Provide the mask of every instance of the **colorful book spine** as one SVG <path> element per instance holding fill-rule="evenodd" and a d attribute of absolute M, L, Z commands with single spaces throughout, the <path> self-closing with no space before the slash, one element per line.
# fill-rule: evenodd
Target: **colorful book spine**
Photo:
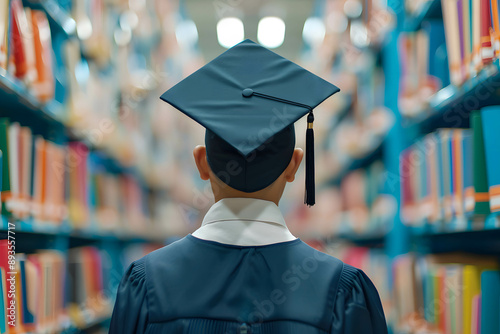
<path fill-rule="evenodd" d="M 475 214 L 488 214 L 482 210 L 486 207 L 489 211 L 490 195 L 496 195 L 500 180 L 493 171 L 499 170 L 498 147 L 489 148 L 494 143 L 499 141 L 495 132 L 488 143 L 486 133 L 483 141 L 483 128 L 486 124 L 481 123 L 481 115 L 475 112 L 471 115 L 471 123 L 472 129 L 439 129 L 435 132 L 427 135 L 404 151 L 401 156 L 400 165 L 401 175 L 405 176 L 401 183 L 402 199 L 401 204 L 403 221 L 414 224 L 418 222 L 432 224 L 436 229 L 461 230 L 470 228 L 469 219 Z M 500 120 L 491 118 L 487 122 L 489 127 L 494 128 L 493 124 L 499 124 Z M 489 173 L 493 173 L 492 180 L 488 185 Z M 490 164 L 490 171 L 486 172 L 486 163 Z M 494 118 L 500 114 L 493 111 Z M 490 153 L 494 156 L 488 161 Z"/>
<path fill-rule="evenodd" d="M 460 37 L 458 13 L 457 0 L 441 0 L 442 6 L 443 17 L 445 25 L 446 43 L 448 54 L 448 59 L 451 79 L 451 83 L 455 85 L 461 85 L 463 81 L 463 76 L 461 72 L 462 66 L 461 67 L 460 46 Z"/>
<path fill-rule="evenodd" d="M 489 195 L 488 188 L 488 178 L 486 170 L 486 164 L 485 149 L 483 133 L 482 116 L 480 111 L 473 111 L 470 117 L 471 127 L 473 131 L 473 181 L 475 192 L 475 203 L 476 201 L 474 212 L 476 214 L 481 214 L 485 215 L 490 213 Z"/>
<path fill-rule="evenodd" d="M 463 38 L 462 49 L 463 56 L 462 59 L 462 66 L 463 72 L 467 79 L 470 75 L 470 67 L 472 55 L 471 54 L 471 34 L 470 25 L 471 27 L 470 14 L 471 9 L 470 6 L 470 0 L 462 0 L 462 12 L 461 17 L 462 25 L 461 29 Z"/>
<path fill-rule="evenodd" d="M 453 130 L 451 142 L 452 147 L 451 154 L 452 152 L 453 190 L 454 195 L 453 198 L 453 202 L 454 212 L 457 217 L 462 217 L 464 214 L 464 209 L 463 205 L 464 201 L 463 172 L 463 153 L 462 149 L 463 143 L 462 136 L 463 130 Z"/>
<path fill-rule="evenodd" d="M 481 47 L 481 22 L 480 24 L 481 16 L 481 0 L 472 0 L 472 29 L 473 39 L 472 37 L 473 45 L 473 63 L 471 67 L 474 75 L 479 71 L 482 66 Z"/>
<path fill-rule="evenodd" d="M 473 320 L 474 309 L 473 304 L 474 298 L 480 294 L 480 270 L 475 266 L 469 265 L 464 266 L 463 279 L 464 286 L 463 303 L 463 324 L 464 334 L 472 334 L 473 329 L 474 325 Z"/>
<path fill-rule="evenodd" d="M 429 217 L 430 222 L 434 222 L 439 221 L 442 217 L 440 209 L 439 198 L 441 190 L 440 191 L 439 172 L 439 164 L 437 144 L 438 139 L 436 133 L 431 133 L 426 136 L 427 145 L 426 143 L 425 147 L 427 148 L 426 152 L 426 156 L 428 176 L 427 178 L 430 196 L 431 213 Z"/>
<path fill-rule="evenodd" d="M 18 79 L 23 80 L 26 84 L 30 84 L 36 77 L 36 70 L 34 64 L 34 48 L 31 22 L 27 18 L 26 11 L 23 7 L 21 0 L 11 0 L 11 35 L 10 39 L 12 51 L 12 61 L 10 61 L 14 68 L 14 74 Z M 30 13 L 29 9 L 26 10 Z"/>
<path fill-rule="evenodd" d="M 465 47 L 466 49 L 464 34 L 464 22 L 463 3 L 468 0 L 456 0 L 457 13 L 458 25 L 459 47 L 460 63 L 460 74 L 464 81 L 467 76 L 465 58 Z"/>
<path fill-rule="evenodd" d="M 500 286 L 497 258 L 493 257 L 451 253 L 418 257 L 410 253 L 399 257 L 394 261 L 393 275 L 396 316 L 396 332 L 422 333 L 459 334 L 481 334 L 498 333 L 500 300 L 499 296 Z"/>
<path fill-rule="evenodd" d="M 6 310 L 8 305 L 7 302 L 7 286 L 5 282 L 6 282 L 6 273 L 4 269 L 0 267 L 0 310 L 2 310 L 0 313 L 0 334 L 3 334 L 8 332 L 8 326 L 7 322 L 8 322 Z"/>
<path fill-rule="evenodd" d="M 8 48 L 8 42 L 9 20 L 9 0 L 0 0 L 0 68 L 7 70 Z"/>
<path fill-rule="evenodd" d="M 31 10 L 31 17 L 27 17 L 32 23 L 33 38 L 36 70 L 37 74 L 36 79 L 33 83 L 31 89 L 36 97 L 42 102 L 46 102 L 52 99 L 55 93 L 54 78 L 52 70 L 52 50 L 51 33 L 48 20 L 44 12 L 36 10 Z"/>
<path fill-rule="evenodd" d="M 493 334 L 500 333 L 500 271 L 486 270 L 481 275 L 481 319 L 481 334 Z"/>
<path fill-rule="evenodd" d="M 493 48 L 495 57 L 498 58 L 500 54 L 500 24 L 499 11 L 498 0 L 490 0 L 491 7 L 490 8 L 491 16 L 491 20 L 493 27 L 490 31 L 490 35 L 491 41 Z"/>
<path fill-rule="evenodd" d="M 7 206 L 7 202 L 9 202 L 11 197 L 10 177 L 9 166 L 9 155 L 8 134 L 8 130 L 10 123 L 7 118 L 0 118 L 0 149 L 2 152 L 2 188 L 1 190 L 2 214 L 8 214 Z"/>
<path fill-rule="evenodd" d="M 467 217 L 469 217 L 473 214 L 475 205 L 475 193 L 473 181 L 473 176 L 474 172 L 473 167 L 473 135 L 472 131 L 464 131 L 463 136 L 462 148 L 463 154 L 463 176 L 464 198 L 464 210 Z"/>
<path fill-rule="evenodd" d="M 492 29 L 491 19 L 490 4 L 490 0 L 480 0 L 481 19 L 480 26 L 480 30 L 481 38 L 480 36 L 481 53 L 480 51 L 482 64 L 485 65 L 491 62 L 494 55 L 494 51 L 492 46 L 490 33 L 490 29 Z"/>
<path fill-rule="evenodd" d="M 488 187 L 490 208 L 492 212 L 500 212 L 500 155 L 500 133 L 498 130 L 498 126 L 500 123 L 500 106 L 492 106 L 490 107 L 486 107 L 481 110 L 483 133 L 486 167 L 488 182 Z"/>

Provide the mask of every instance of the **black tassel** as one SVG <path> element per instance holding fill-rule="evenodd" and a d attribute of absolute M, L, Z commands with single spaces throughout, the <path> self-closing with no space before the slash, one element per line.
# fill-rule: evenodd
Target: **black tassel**
<path fill-rule="evenodd" d="M 307 118 L 306 142 L 305 163 L 305 192 L 304 203 L 309 206 L 313 206 L 315 203 L 315 177 L 314 154 L 314 133 L 313 128 L 314 116 L 311 110 Z"/>

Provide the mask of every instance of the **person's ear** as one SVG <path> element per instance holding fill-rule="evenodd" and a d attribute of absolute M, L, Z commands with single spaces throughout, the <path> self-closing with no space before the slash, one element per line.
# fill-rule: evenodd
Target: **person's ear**
<path fill-rule="evenodd" d="M 199 145 L 194 148 L 193 153 L 194 159 L 201 179 L 204 180 L 208 180 L 210 176 L 210 167 L 209 167 L 206 155 L 206 147 L 202 145 Z"/>
<path fill-rule="evenodd" d="M 290 162 L 284 173 L 285 180 L 288 182 L 293 182 L 297 171 L 303 158 L 304 152 L 301 148 L 295 148 Z"/>

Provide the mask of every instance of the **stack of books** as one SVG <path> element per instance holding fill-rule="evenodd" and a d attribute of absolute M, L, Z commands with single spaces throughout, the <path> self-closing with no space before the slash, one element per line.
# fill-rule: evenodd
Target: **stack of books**
<path fill-rule="evenodd" d="M 499 149 L 498 143 L 500 139 L 496 126 L 500 121 L 499 107 L 493 106 L 472 113 L 470 117 L 471 129 L 440 129 L 427 135 L 402 153 L 400 160 L 400 176 L 402 191 L 402 218 L 406 223 L 416 225 L 427 223 L 433 225 L 438 229 L 467 229 L 471 218 L 475 215 L 487 215 L 491 212 L 500 212 L 500 181 L 498 172 L 500 168 Z"/>
<path fill-rule="evenodd" d="M 77 141 L 64 144 L 56 144 L 32 133 L 30 128 L 22 126 L 18 123 L 10 123 L 8 118 L 0 118 L 0 150 L 2 154 L 2 214 L 26 221 L 32 220 L 34 224 L 61 226 L 67 219 L 74 230 L 115 231 L 124 230 L 135 234 L 149 230 L 145 227 L 151 226 L 150 200 L 148 191 L 142 187 L 140 182 L 134 175 L 127 173 L 115 173 L 109 171 L 97 152 L 90 152 L 86 145 Z"/>
<path fill-rule="evenodd" d="M 487 334 L 499 333 L 500 327 L 499 317 L 500 311 L 500 273 L 498 269 L 498 264 L 495 258 L 457 253 L 430 255 L 423 257 L 417 257 L 412 254 L 404 255 L 395 260 L 393 273 L 396 323 L 397 329 L 403 332 L 416 333 Z"/>
<path fill-rule="evenodd" d="M 52 46 L 51 33 L 48 20 L 46 15 L 43 11 L 24 8 L 21 0 L 13 0 L 9 2 L 8 0 L 0 0 L 0 68 L 7 70 L 16 78 L 23 82 L 29 89 L 32 94 L 37 97 L 40 101 L 45 102 L 53 100 L 55 91 L 55 82 L 52 67 L 53 60 L 52 55 L 53 51 Z"/>
<path fill-rule="evenodd" d="M 443 16 L 445 26 L 446 40 L 451 83 L 458 86 L 462 84 L 469 78 L 476 75 L 483 67 L 499 57 L 500 49 L 500 36 L 499 9 L 497 0 L 441 0 Z"/>

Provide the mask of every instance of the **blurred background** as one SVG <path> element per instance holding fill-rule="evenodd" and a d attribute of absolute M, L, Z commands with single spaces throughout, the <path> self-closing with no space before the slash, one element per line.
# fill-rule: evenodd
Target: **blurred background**
<path fill-rule="evenodd" d="M 291 60 L 338 86 L 342 91 L 315 108 L 316 205 L 310 209 L 303 204 L 304 178 L 302 166 L 295 182 L 287 186 L 280 208 L 292 233 L 313 246 L 365 271 L 379 290 L 391 333 L 500 333 L 500 275 L 497 270 L 500 251 L 500 147 L 499 69 L 500 33 L 498 0 L 214 0 L 0 0 L 0 124 L 2 228 L 0 232 L 1 309 L 0 333 L 106 333 L 118 283 L 129 263 L 195 230 L 214 201 L 209 183 L 199 179 L 192 156 L 193 147 L 204 142 L 204 129 L 158 98 L 162 93 L 230 47 L 248 38 Z M 15 239 L 17 296 L 8 297 L 9 240 Z M 304 148 L 306 119 L 296 122 L 297 146 Z M 16 320 L 10 323 L 8 306 L 16 299 Z"/>

